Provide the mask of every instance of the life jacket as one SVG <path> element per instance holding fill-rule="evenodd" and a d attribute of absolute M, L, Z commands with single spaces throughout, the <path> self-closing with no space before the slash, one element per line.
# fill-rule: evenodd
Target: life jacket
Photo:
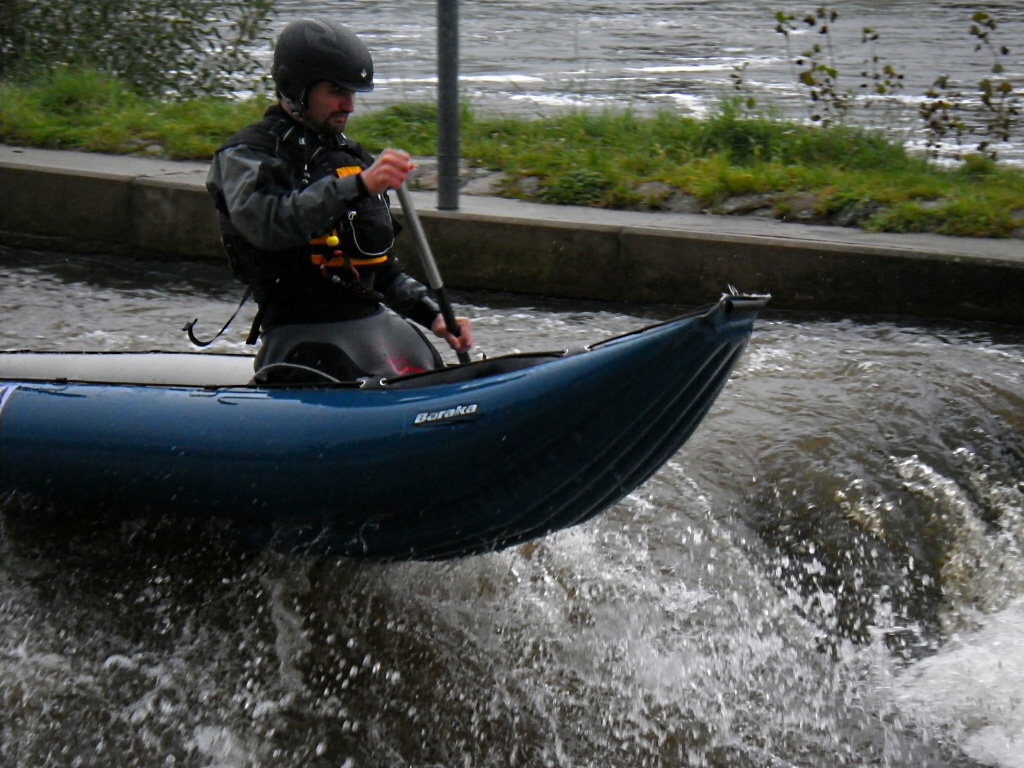
<path fill-rule="evenodd" d="M 375 273 L 389 265 L 390 251 L 399 227 L 391 214 L 387 196 L 364 196 L 349 204 L 346 214 L 328 231 L 303 244 L 280 250 L 262 250 L 252 245 L 230 220 L 225 200 L 218 194 L 214 201 L 218 211 L 221 237 L 233 275 L 247 287 L 245 301 L 251 293 L 260 307 L 246 343 L 256 343 L 263 315 L 271 305 L 305 307 L 347 308 L 352 318 L 365 316 L 373 312 L 383 296 L 373 290 Z M 279 158 L 283 166 L 274 167 L 281 177 L 272 181 L 282 188 L 300 190 L 332 174 L 341 177 L 356 174 L 373 163 L 374 157 L 342 135 L 322 137 L 293 120 L 277 105 L 266 112 L 262 120 L 241 130 L 225 142 L 218 151 L 242 145 Z M 195 338 L 190 326 L 185 326 L 194 344 L 206 345 Z M 348 319 L 340 316 L 323 319 Z"/>

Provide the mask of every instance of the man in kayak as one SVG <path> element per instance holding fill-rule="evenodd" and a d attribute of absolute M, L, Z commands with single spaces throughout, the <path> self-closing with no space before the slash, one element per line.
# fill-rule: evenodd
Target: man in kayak
<path fill-rule="evenodd" d="M 438 306 L 422 284 L 407 275 L 391 251 L 398 226 L 391 214 L 387 191 L 400 187 L 414 167 L 407 152 L 386 148 L 376 159 L 343 133 L 359 94 L 373 89 L 373 63 L 369 51 L 352 29 L 332 21 L 304 19 L 287 24 L 275 46 L 272 73 L 280 102 L 267 111 L 262 120 L 241 130 L 216 152 L 206 182 L 218 210 L 223 241 L 236 276 L 251 285 L 259 309 L 248 342 L 262 341 L 256 360 L 257 380 L 303 380 L 321 375 L 342 380 L 368 375 L 401 375 L 442 365 L 436 350 L 415 326 L 384 308 L 429 329 L 459 353 L 472 346 L 470 322 L 459 317 L 457 336 L 448 332 Z"/>

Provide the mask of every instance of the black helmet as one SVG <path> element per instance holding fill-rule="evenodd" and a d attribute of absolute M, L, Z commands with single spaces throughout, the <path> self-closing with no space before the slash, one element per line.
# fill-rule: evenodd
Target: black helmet
<path fill-rule="evenodd" d="M 328 81 L 350 91 L 365 92 L 373 90 L 373 64 L 371 55 L 365 45 L 349 27 L 336 22 L 313 19 L 301 19 L 288 24 L 281 33 L 275 47 L 271 73 L 279 94 L 294 111 L 302 112 L 308 89 L 320 81 Z"/>

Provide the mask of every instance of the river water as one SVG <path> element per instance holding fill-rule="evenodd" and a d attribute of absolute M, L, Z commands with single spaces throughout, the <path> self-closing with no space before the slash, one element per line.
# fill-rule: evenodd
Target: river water
<path fill-rule="evenodd" d="M 484 112 L 542 116 L 561 109 L 597 108 L 630 109 L 642 114 L 663 108 L 701 117 L 713 111 L 724 95 L 754 97 L 759 105 L 800 121 L 809 117 L 810 98 L 799 88 L 792 58 L 826 39 L 798 21 L 788 51 L 786 38 L 775 31 L 777 10 L 802 18 L 823 3 L 768 0 L 574 0 L 464 0 L 459 4 L 460 88 L 463 102 Z M 835 0 L 827 5 L 840 14 L 830 31 L 840 91 L 861 94 L 847 115 L 848 122 L 886 128 L 893 138 L 916 147 L 924 139 L 917 111 L 925 93 L 939 76 L 946 75 L 964 91 L 966 106 L 978 107 L 976 84 L 991 75 L 992 53 L 974 50 L 978 40 L 969 33 L 973 12 L 985 9 L 999 25 L 990 35 L 995 47 L 1008 46 L 1009 54 L 997 57 L 1019 93 L 1024 87 L 1024 5 L 1014 0 L 969 3 L 957 0 Z M 321 15 L 344 21 L 361 33 L 374 54 L 377 89 L 362 100 L 371 105 L 435 99 L 437 63 L 436 0 L 279 0 L 275 32 L 288 21 L 304 15 Z M 864 72 L 879 71 L 888 64 L 903 76 L 902 87 L 886 97 L 866 97 Z M 1001 159 L 1024 162 L 1024 138 L 1019 123 L 1013 144 L 997 146 Z M 861 43 L 863 29 L 870 26 L 880 37 L 874 44 Z M 742 88 L 737 91 L 732 77 L 742 72 Z M 352 135 L 358 136 L 358 122 L 353 120 Z"/>
<path fill-rule="evenodd" d="M 712 411 L 688 444 L 650 481 L 594 522 L 512 550 L 445 564 L 374 564 L 241 549 L 163 521 L 70 521 L 22 502 L 5 501 L 0 516 L 0 766 L 312 766 L 316 767 L 705 766 L 736 768 L 850 766 L 1024 766 L 1024 329 L 770 313 L 758 322 L 748 352 Z M 240 293 L 218 265 L 130 263 L 105 258 L 2 250 L 0 348 L 187 350 L 182 323 L 198 315 L 208 327 L 229 314 Z M 518 296 L 456 295 L 457 309 L 473 319 L 480 352 L 562 348 L 625 331 L 670 314 L 669 308 L 551 303 Z M 219 348 L 243 350 L 244 318 Z"/>

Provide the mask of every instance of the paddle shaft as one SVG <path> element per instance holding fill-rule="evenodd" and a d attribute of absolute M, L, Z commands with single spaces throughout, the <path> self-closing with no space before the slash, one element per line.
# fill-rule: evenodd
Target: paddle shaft
<path fill-rule="evenodd" d="M 406 185 L 403 183 L 397 190 L 398 195 L 406 220 L 412 231 L 423 268 L 426 274 L 428 284 L 435 294 L 447 329 L 454 336 L 459 336 L 459 329 L 458 324 L 444 288 L 442 279 L 417 213 Z M 467 363 L 471 360 L 468 352 L 457 352 L 459 363 Z"/>

